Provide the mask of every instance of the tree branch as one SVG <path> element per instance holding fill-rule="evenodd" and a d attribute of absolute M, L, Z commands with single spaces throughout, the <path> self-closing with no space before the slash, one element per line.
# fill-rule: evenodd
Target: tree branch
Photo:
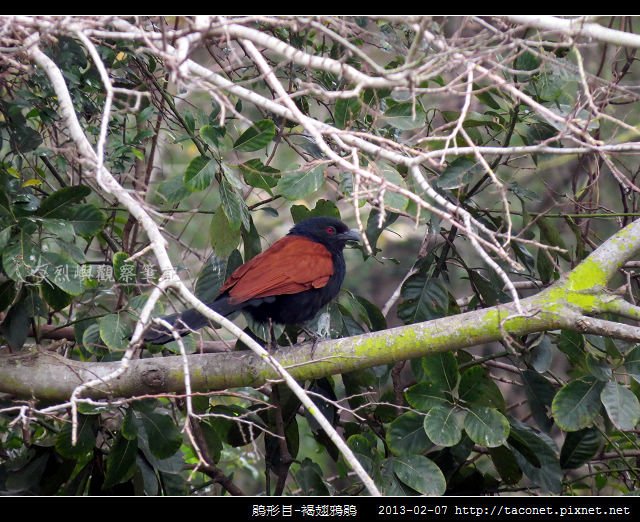
<path fill-rule="evenodd" d="M 512 22 L 542 29 L 557 31 L 573 37 L 581 37 L 591 38 L 596 40 L 621 46 L 632 47 L 636 48 L 640 47 L 640 36 L 634 34 L 616 30 L 595 23 L 591 23 L 584 17 L 579 17 L 571 19 L 564 19 L 554 16 L 511 15 L 504 17 Z"/>
<path fill-rule="evenodd" d="M 93 167 L 98 185 L 107 192 L 115 195 L 119 201 L 143 227 L 151 241 L 151 246 L 163 272 L 162 278 L 145 303 L 128 347 L 117 367 L 107 374 L 90 377 L 77 384 L 71 395 L 72 415 L 73 419 L 72 442 L 75 443 L 77 435 L 77 405 L 80 397 L 104 385 L 130 375 L 129 368 L 134 351 L 138 345 L 155 303 L 167 288 L 174 287 L 186 301 L 205 316 L 219 324 L 250 348 L 260 359 L 271 367 L 275 374 L 273 378 L 282 378 L 326 432 L 352 467 L 372 495 L 380 495 L 379 491 L 353 453 L 298 383 L 287 372 L 275 358 L 246 333 L 229 320 L 212 310 L 193 295 L 177 276 L 166 251 L 166 242 L 157 225 L 149 215 L 115 179 L 102 163 L 102 151 L 106 134 L 101 135 L 98 145 L 98 154 L 94 151 L 79 122 L 63 75 L 54 62 L 39 49 L 37 43 L 40 37 L 37 32 L 27 38 L 26 45 L 33 60 L 46 72 L 58 97 L 63 118 L 67 124 L 71 135 L 83 159 Z M 182 372 L 183 386 L 189 387 L 191 377 L 188 373 L 190 362 L 186 359 Z M 106 103 L 104 119 L 109 117 L 109 103 Z M 179 38 L 175 49 L 185 49 Z M 110 83 L 106 73 L 101 76 L 106 85 Z M 107 125 L 103 119 L 103 129 Z M 109 92 L 110 86 L 104 85 Z"/>
<path fill-rule="evenodd" d="M 640 329 L 584 316 L 611 311 L 612 296 L 605 288 L 608 278 L 640 249 L 640 220 L 636 220 L 610 238 L 579 265 L 555 284 L 534 296 L 520 300 L 523 314 L 517 314 L 514 304 L 501 305 L 422 323 L 346 338 L 321 342 L 315 347 L 304 345 L 277 351 L 272 357 L 296 380 L 307 380 L 400 361 L 443 351 L 454 351 L 476 345 L 502 340 L 505 334 L 518 336 L 561 328 L 630 340 L 640 341 Z M 183 357 L 154 358 L 129 361 L 129 371 L 112 380 L 102 381 L 117 369 L 121 363 L 87 363 L 69 360 L 50 352 L 0 356 L 0 391 L 20 397 L 55 401 L 67 400 L 78 386 L 92 379 L 84 394 L 92 398 L 129 397 L 152 393 L 169 392 L 182 393 L 185 388 Z M 187 357 L 191 373 L 192 392 L 245 386 L 258 386 L 281 376 L 271 363 L 261 356 L 246 352 L 191 355 Z M 216 315 L 204 305 L 201 311 L 209 316 Z"/>

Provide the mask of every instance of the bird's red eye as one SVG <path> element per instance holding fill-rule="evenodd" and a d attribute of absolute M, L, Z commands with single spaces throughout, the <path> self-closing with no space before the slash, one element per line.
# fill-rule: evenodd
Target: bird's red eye
<path fill-rule="evenodd" d="M 328 226 L 326 229 L 326 232 L 330 235 L 334 235 L 336 233 L 336 229 L 332 226 Z"/>

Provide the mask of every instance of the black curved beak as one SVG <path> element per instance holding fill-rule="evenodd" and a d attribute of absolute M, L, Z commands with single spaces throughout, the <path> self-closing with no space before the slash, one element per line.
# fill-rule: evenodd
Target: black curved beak
<path fill-rule="evenodd" d="M 358 230 L 356 229 L 352 229 L 347 232 L 346 232 L 339 234 L 339 237 L 345 241 L 351 241 L 360 242 L 362 238 Z"/>

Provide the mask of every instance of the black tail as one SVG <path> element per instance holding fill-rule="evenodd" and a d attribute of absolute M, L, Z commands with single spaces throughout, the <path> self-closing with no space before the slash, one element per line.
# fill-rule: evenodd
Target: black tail
<path fill-rule="evenodd" d="M 207 325 L 212 324 L 211 321 L 195 309 L 189 309 L 184 311 L 162 317 L 163 320 L 169 323 L 180 336 L 184 336 Z M 171 331 L 158 324 L 152 324 L 145 334 L 144 341 L 148 343 L 161 345 L 175 340 Z M 227 296 L 216 299 L 214 302 L 206 304 L 212 309 L 223 316 L 227 316 L 238 310 L 238 307 L 230 304 Z"/>

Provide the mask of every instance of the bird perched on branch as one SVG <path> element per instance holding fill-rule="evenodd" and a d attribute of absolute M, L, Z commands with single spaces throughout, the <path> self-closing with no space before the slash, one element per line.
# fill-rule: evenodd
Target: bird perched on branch
<path fill-rule="evenodd" d="M 256 321 L 284 324 L 301 324 L 315 317 L 319 310 L 337 296 L 344 279 L 346 270 L 343 250 L 347 242 L 361 240 L 357 230 L 350 230 L 342 221 L 327 217 L 315 217 L 303 221 L 294 226 L 286 236 L 277 241 L 269 248 L 235 270 L 222 286 L 217 297 L 206 305 L 225 317 L 239 311 L 248 312 Z M 208 324 L 209 320 L 194 309 L 163 317 L 181 335 L 185 335 Z M 174 340 L 172 333 L 161 326 L 155 325 L 146 333 L 144 341 L 155 344 L 163 344 Z"/>

